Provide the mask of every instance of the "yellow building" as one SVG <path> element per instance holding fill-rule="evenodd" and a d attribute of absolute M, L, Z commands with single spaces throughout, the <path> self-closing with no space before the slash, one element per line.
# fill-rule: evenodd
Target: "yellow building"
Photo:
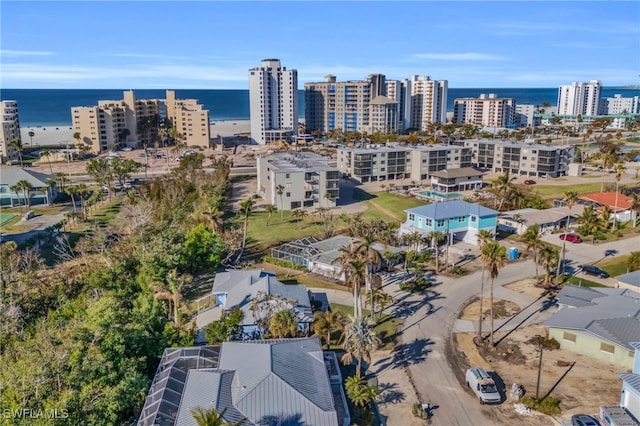
<path fill-rule="evenodd" d="M 170 122 L 170 126 L 175 127 L 182 136 L 187 146 L 196 146 L 205 148 L 209 148 L 210 138 L 210 132 L 209 111 L 204 109 L 202 105 L 195 99 L 176 99 L 175 92 L 167 89 L 165 102 L 167 118 Z"/>

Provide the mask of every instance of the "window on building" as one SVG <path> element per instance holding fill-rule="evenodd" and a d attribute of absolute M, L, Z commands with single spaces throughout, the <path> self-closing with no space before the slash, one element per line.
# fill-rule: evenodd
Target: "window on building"
<path fill-rule="evenodd" d="M 445 220 L 438 220 L 437 222 L 437 226 L 439 227 L 443 227 L 445 224 Z"/>
<path fill-rule="evenodd" d="M 291 193 L 290 192 L 286 192 L 285 196 L 287 197 L 291 197 Z"/>
<path fill-rule="evenodd" d="M 602 351 L 610 354 L 614 354 L 615 352 L 615 346 L 611 344 L 606 344 L 608 343 L 601 342 L 600 349 Z"/>
<path fill-rule="evenodd" d="M 425 225 L 428 226 L 432 226 L 433 222 L 432 219 L 427 218 L 426 220 L 425 218 Z"/>
<path fill-rule="evenodd" d="M 564 332 L 563 335 L 563 340 L 564 340 L 575 343 L 577 338 L 576 334 L 567 332 Z"/>
<path fill-rule="evenodd" d="M 470 216 L 470 219 L 472 223 L 475 223 L 477 220 L 477 216 Z"/>
<path fill-rule="evenodd" d="M 290 174 L 285 174 L 285 178 L 288 178 L 286 179 L 290 178 Z"/>
<path fill-rule="evenodd" d="M 464 223 L 466 221 L 466 217 L 462 216 L 458 217 L 458 222 L 460 223 Z"/>
<path fill-rule="evenodd" d="M 410 213 L 409 216 L 408 215 L 410 221 L 414 221 L 415 219 L 415 215 L 412 213 Z"/>

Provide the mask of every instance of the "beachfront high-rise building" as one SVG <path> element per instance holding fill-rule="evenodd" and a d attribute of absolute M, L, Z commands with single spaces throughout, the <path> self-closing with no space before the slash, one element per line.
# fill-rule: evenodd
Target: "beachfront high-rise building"
<path fill-rule="evenodd" d="M 397 114 L 398 107 L 393 105 L 398 100 L 385 97 L 389 86 L 384 75 L 380 74 L 371 74 L 364 80 L 337 82 L 335 76 L 331 75 L 326 76 L 323 82 L 313 82 L 305 84 L 305 125 L 308 132 L 316 132 L 327 133 L 333 130 L 340 129 L 344 132 L 352 131 L 373 133 L 382 131 L 386 133 L 386 129 L 391 132 L 398 130 L 398 118 L 392 118 L 385 115 L 386 124 L 381 127 L 378 116 L 372 128 L 371 119 L 371 102 L 381 96 L 380 102 L 384 101 L 386 115 L 389 109 L 395 109 Z M 374 109 L 379 113 L 381 108 L 379 103 Z"/>
<path fill-rule="evenodd" d="M 602 85 L 600 80 L 592 80 L 588 82 L 574 82 L 570 85 L 559 85 L 557 108 L 558 115 L 576 115 L 589 116 L 598 115 L 600 111 Z"/>
<path fill-rule="evenodd" d="M 410 110 L 411 123 L 409 127 L 426 131 L 432 123 L 446 123 L 446 111 L 448 91 L 448 80 L 431 80 L 429 76 L 421 76 L 415 75 L 411 77 L 410 88 L 410 94 L 411 112 Z"/>
<path fill-rule="evenodd" d="M 392 100 L 396 101 L 398 104 L 398 130 L 407 130 L 411 125 L 411 83 L 407 78 L 402 80 L 386 80 L 387 97 Z"/>
<path fill-rule="evenodd" d="M 249 73 L 250 111 L 251 127 L 251 138 L 255 143 L 263 144 L 280 140 L 289 140 L 298 135 L 298 83 L 297 70 L 287 70 L 278 59 L 266 59 L 261 62 L 260 67 L 250 68 Z"/>
<path fill-rule="evenodd" d="M 498 98 L 496 94 L 481 94 L 479 98 L 458 98 L 454 100 L 454 113 L 453 122 L 457 124 L 470 124 L 487 127 L 509 127 L 514 126 L 516 101 L 512 98 Z"/>
<path fill-rule="evenodd" d="M 6 100 L 4 101 L 0 101 L 0 105 L 2 109 L 2 128 L 0 132 L 0 163 L 3 164 L 8 161 L 14 161 L 19 159 L 18 151 L 9 145 L 16 139 L 21 142 L 20 128 L 18 108 L 17 102 L 12 100 Z"/>
<path fill-rule="evenodd" d="M 175 127 L 182 136 L 184 142 L 188 146 L 195 146 L 208 148 L 210 143 L 210 124 L 209 113 L 196 99 L 177 99 L 175 95 L 175 91 L 167 90 L 165 102 L 166 114 L 170 126 Z"/>
<path fill-rule="evenodd" d="M 208 112 L 195 100 L 176 100 L 174 91 L 167 91 L 167 100 L 157 99 L 136 99 L 133 91 L 124 91 L 122 100 L 99 100 L 97 106 L 71 107 L 73 132 L 80 137 L 79 142 L 86 144 L 92 153 L 98 153 L 119 146 L 146 147 L 153 147 L 159 139 L 156 130 L 156 126 L 165 117 L 169 120 L 168 125 L 175 126 L 183 138 L 182 142 L 189 146 L 199 146 L 207 148 L 209 144 L 209 120 Z"/>

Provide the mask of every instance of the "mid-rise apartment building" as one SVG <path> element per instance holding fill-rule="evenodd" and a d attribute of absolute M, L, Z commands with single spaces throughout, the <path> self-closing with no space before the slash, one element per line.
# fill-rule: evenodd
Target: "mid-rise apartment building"
<path fill-rule="evenodd" d="M 589 116 L 598 115 L 600 111 L 602 85 L 600 80 L 592 80 L 588 82 L 574 82 L 570 85 L 559 85 L 557 108 L 557 115 L 576 115 Z"/>
<path fill-rule="evenodd" d="M 459 98 L 454 100 L 454 115 L 453 122 L 459 124 L 473 124 L 478 126 L 499 128 L 506 127 L 513 127 L 515 120 L 515 115 L 516 101 L 512 98 L 498 98 L 496 94 L 481 94 L 479 98 Z"/>
<path fill-rule="evenodd" d="M 0 134 L 0 163 L 4 164 L 5 162 L 18 160 L 19 156 L 18 151 L 10 146 L 11 142 L 17 139 L 21 142 L 19 115 L 17 102 L 12 100 L 0 101 L 0 105 L 2 109 L 2 128 Z"/>
<path fill-rule="evenodd" d="M 431 80 L 429 76 L 421 76 L 415 75 L 411 77 L 410 86 L 410 101 L 411 109 L 410 113 L 411 121 L 410 127 L 416 129 L 423 131 L 427 131 L 431 123 L 445 123 L 448 91 L 448 80 Z"/>
<path fill-rule="evenodd" d="M 281 210 L 291 210 L 304 207 L 335 207 L 339 196 L 339 174 L 338 169 L 330 164 L 327 158 L 313 153 L 291 151 L 293 152 L 275 153 L 270 155 L 257 157 L 258 194 L 269 203 L 274 205 Z"/>
<path fill-rule="evenodd" d="M 289 140 L 298 135 L 298 83 L 297 70 L 287 70 L 278 59 L 264 59 L 259 66 L 249 70 L 251 137 L 255 143 L 263 144 L 280 140 Z"/>
<path fill-rule="evenodd" d="M 175 127 L 182 136 L 185 143 L 189 146 L 196 146 L 208 148 L 210 143 L 210 124 L 209 113 L 196 99 L 177 99 L 175 96 L 175 91 L 167 90 L 165 102 L 167 118 L 171 127 Z"/>
<path fill-rule="evenodd" d="M 535 115 L 537 111 L 535 106 L 531 104 L 517 104 L 515 108 L 515 119 L 514 124 L 519 127 L 529 127 L 540 124 L 535 121 L 538 120 Z"/>
<path fill-rule="evenodd" d="M 167 90 L 165 99 L 136 99 L 134 91 L 124 91 L 122 100 L 99 100 L 97 106 L 84 106 L 72 107 L 71 111 L 73 132 L 80 135 L 80 142 L 89 146 L 91 152 L 96 154 L 100 152 L 120 146 L 142 147 L 147 146 L 152 148 L 159 139 L 155 126 L 146 126 L 142 124 L 147 120 L 155 122 L 164 118 L 168 118 L 167 127 L 174 126 L 182 136 L 182 142 L 189 146 L 195 146 L 208 147 L 210 137 L 209 112 L 200 105 L 197 100 L 187 99 L 176 99 L 174 91 Z"/>
<path fill-rule="evenodd" d="M 466 140 L 461 142 L 464 146 L 472 149 L 473 165 L 479 168 L 490 170 L 501 173 L 508 172 L 513 175 L 518 175 L 536 177 L 557 177 L 566 175 L 570 164 L 574 157 L 574 147 L 510 142 L 491 140 Z"/>
<path fill-rule="evenodd" d="M 640 97 L 637 96 L 625 98 L 620 94 L 615 94 L 613 98 L 604 98 L 602 101 L 602 113 L 608 115 L 636 114 L 640 113 Z"/>
<path fill-rule="evenodd" d="M 431 177 L 432 173 L 446 169 L 470 167 L 472 159 L 471 149 L 459 146 L 438 144 L 432 145 L 422 145 L 411 147 L 391 143 L 384 145 L 368 145 L 361 147 L 338 148 L 338 169 L 342 172 L 361 182 L 369 182 L 402 179 L 418 181 L 422 181 Z"/>

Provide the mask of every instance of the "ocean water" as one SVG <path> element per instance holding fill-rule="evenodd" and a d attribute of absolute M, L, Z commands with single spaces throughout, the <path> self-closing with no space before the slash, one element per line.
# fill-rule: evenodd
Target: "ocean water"
<path fill-rule="evenodd" d="M 71 108 L 77 106 L 94 106 L 101 100 L 121 100 L 123 95 L 122 89 L 1 89 L 0 94 L 1 100 L 14 100 L 18 102 L 21 127 L 50 126 L 71 126 Z M 249 90 L 175 90 L 177 98 L 197 99 L 210 111 L 210 120 L 249 120 Z M 449 88 L 447 111 L 453 111 L 454 98 L 477 97 L 483 93 L 495 93 L 500 97 L 508 97 L 515 98 L 517 103 L 540 105 L 547 102 L 554 106 L 557 102 L 557 88 L 467 88 L 463 89 Z M 611 97 L 615 94 L 621 94 L 625 97 L 640 96 L 640 89 L 604 87 L 602 97 Z M 137 99 L 165 99 L 165 90 L 134 89 Z M 302 89 L 299 93 L 299 117 L 304 118 L 304 92 Z"/>

